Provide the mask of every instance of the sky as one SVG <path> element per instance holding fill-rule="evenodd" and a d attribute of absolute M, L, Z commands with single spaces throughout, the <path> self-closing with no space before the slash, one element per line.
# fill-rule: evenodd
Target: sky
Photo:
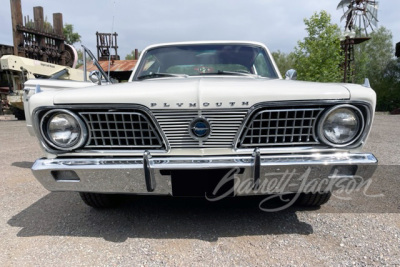
<path fill-rule="evenodd" d="M 63 13 L 63 23 L 73 24 L 74 30 L 80 34 L 82 43 L 88 47 L 96 55 L 96 32 L 118 32 L 118 53 L 122 59 L 135 48 L 142 50 L 148 45 L 159 43 L 182 41 L 215 40 L 244 40 L 261 42 L 267 45 L 271 51 L 291 52 L 300 40 L 306 36 L 305 26 L 303 20 L 322 10 L 326 10 L 332 17 L 332 22 L 338 24 L 343 30 L 345 21 L 339 22 L 344 10 L 336 10 L 339 0 L 307 0 L 303 1 L 253 0 L 167 0 L 130 1 L 126 0 L 70 0 L 66 1 L 52 0 L 22 0 L 22 13 L 33 18 L 33 6 L 43 6 L 44 14 L 51 23 L 53 13 Z M 383 26 L 392 31 L 394 44 L 400 41 L 400 0 L 380 0 L 378 16 L 379 22 L 378 26 Z M 12 34 L 10 0 L 0 0 L 0 44 L 12 45 Z M 75 47 L 79 48 L 81 44 L 77 43 Z"/>

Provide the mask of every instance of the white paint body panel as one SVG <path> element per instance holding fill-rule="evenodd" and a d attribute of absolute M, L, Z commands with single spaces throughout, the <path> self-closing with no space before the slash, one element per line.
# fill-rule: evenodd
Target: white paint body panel
<path fill-rule="evenodd" d="M 241 77 L 222 76 L 218 77 L 199 77 L 177 78 L 161 78 L 129 83 L 91 88 L 74 89 L 64 90 L 54 94 L 54 104 L 78 104 L 85 103 L 89 104 L 104 103 L 127 104 L 140 104 L 152 109 L 199 109 L 230 108 L 249 107 L 259 102 L 274 101 L 305 100 L 323 100 L 350 99 L 350 94 L 346 87 L 336 84 L 323 84 L 306 82 L 279 80 L 274 80 L 263 78 Z M 243 102 L 249 103 L 243 106 Z"/>

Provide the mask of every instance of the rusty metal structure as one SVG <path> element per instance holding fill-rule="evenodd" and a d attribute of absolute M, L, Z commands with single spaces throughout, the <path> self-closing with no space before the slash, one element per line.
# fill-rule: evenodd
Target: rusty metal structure
<path fill-rule="evenodd" d="M 12 46 L 0 44 L 0 57 L 2 57 L 4 55 L 13 55 L 14 51 L 14 47 Z"/>
<path fill-rule="evenodd" d="M 118 55 L 118 51 L 117 38 L 118 34 L 116 32 L 112 33 L 102 33 L 96 32 L 97 44 L 97 57 L 99 61 L 112 60 L 120 60 L 120 56 Z M 111 53 L 113 49 L 114 53 Z"/>
<path fill-rule="evenodd" d="M 110 72 L 110 77 L 120 82 L 127 81 L 129 78 L 137 62 L 137 60 L 112 60 L 111 62 L 105 61 L 99 61 L 99 63 L 102 68 L 106 73 Z M 92 62 L 87 65 L 87 71 L 93 71 L 98 69 L 94 63 Z"/>
<path fill-rule="evenodd" d="M 354 55 L 354 46 L 362 43 L 366 41 L 370 40 L 370 37 L 356 37 L 358 38 L 345 37 L 345 39 L 341 41 L 341 46 L 344 59 L 342 66 L 343 72 L 343 82 L 348 83 L 354 83 L 355 72 L 355 68 L 354 64 L 355 60 Z"/>
<path fill-rule="evenodd" d="M 10 0 L 12 22 L 12 26 L 14 50 L 14 55 L 38 60 L 55 64 L 73 67 L 75 60 L 75 54 L 72 48 L 64 43 L 65 39 L 63 32 L 63 17 L 61 13 L 53 13 L 53 24 L 46 22 L 43 11 L 43 7 L 39 6 L 33 8 L 33 20 L 28 16 L 23 16 L 21 6 L 21 0 Z"/>
<path fill-rule="evenodd" d="M 336 9 L 343 9 L 344 13 L 340 21 L 346 20 L 344 35 L 344 37 L 341 41 L 341 46 L 344 58 L 342 66 L 343 72 L 343 82 L 348 83 L 354 83 L 355 70 L 354 61 L 354 46 L 369 40 L 368 33 L 370 31 L 374 31 L 374 27 L 377 27 L 377 23 L 378 1 L 372 0 L 341 0 Z"/>
<path fill-rule="evenodd" d="M 120 60 L 120 56 L 118 54 L 118 50 L 117 39 L 118 35 L 116 32 L 112 33 L 102 33 L 96 32 L 97 46 L 97 56 L 99 63 L 101 67 L 105 72 L 109 73 L 110 77 L 120 82 L 128 80 L 137 62 L 138 57 L 139 53 L 137 49 L 135 49 L 134 58 L 133 60 Z M 93 63 L 89 63 L 87 67 L 87 71 L 92 71 L 99 69 Z"/>
<path fill-rule="evenodd" d="M 1 59 L 0 74 L 0 100 L 3 107 L 7 107 L 7 111 L 11 111 L 18 118 L 24 118 L 23 103 L 23 84 L 29 77 L 39 78 L 50 77 L 57 70 L 66 69 L 69 67 L 75 68 L 78 56 L 75 48 L 65 43 L 65 37 L 63 31 L 63 17 L 61 13 L 53 13 L 52 25 L 44 15 L 43 8 L 39 6 L 33 8 L 33 18 L 22 14 L 21 0 L 10 0 L 13 41 L 13 46 L 5 45 L 0 45 L 0 55 Z M 7 61 L 13 56 L 12 64 L 2 64 Z M 77 71 L 69 68 L 68 73 Z M 49 69 L 42 69 L 44 65 Z"/>

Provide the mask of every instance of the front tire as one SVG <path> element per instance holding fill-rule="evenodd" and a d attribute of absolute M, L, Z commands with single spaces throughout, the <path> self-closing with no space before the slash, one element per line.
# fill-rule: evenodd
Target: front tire
<path fill-rule="evenodd" d="M 329 201 L 331 194 L 332 193 L 328 192 L 326 193 L 302 193 L 297 200 L 297 204 L 301 206 L 308 207 L 317 207 L 322 205 Z"/>
<path fill-rule="evenodd" d="M 118 206 L 120 203 L 120 196 L 118 195 L 107 194 L 93 193 L 79 192 L 80 196 L 84 203 L 89 206 L 97 209 L 101 209 L 112 208 Z"/>

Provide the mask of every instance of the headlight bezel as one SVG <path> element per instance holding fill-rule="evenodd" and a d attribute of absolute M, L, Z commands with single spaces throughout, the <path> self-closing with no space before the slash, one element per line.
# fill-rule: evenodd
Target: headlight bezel
<path fill-rule="evenodd" d="M 88 136 L 88 131 L 86 125 L 80 117 L 76 114 L 68 110 L 64 109 L 54 109 L 48 111 L 41 117 L 40 124 L 40 131 L 43 138 L 46 143 L 55 149 L 62 151 L 72 151 L 77 149 L 81 147 L 86 143 Z M 52 118 L 59 114 L 66 114 L 72 117 L 76 121 L 79 128 L 79 136 L 76 142 L 69 146 L 63 146 L 59 145 L 55 142 L 49 137 L 49 123 Z"/>
<path fill-rule="evenodd" d="M 350 146 L 354 144 L 358 141 L 360 140 L 360 138 L 365 130 L 366 125 L 365 120 L 365 114 L 356 106 L 349 104 L 339 104 L 341 105 L 336 105 L 328 109 L 324 112 L 319 120 L 317 128 L 317 136 L 319 140 L 323 143 L 336 148 L 341 148 Z M 358 119 L 360 124 L 356 134 L 350 141 L 343 143 L 335 143 L 331 141 L 325 136 L 323 128 L 324 123 L 327 118 L 335 111 L 342 108 L 346 108 L 349 109 L 354 112 Z"/>

